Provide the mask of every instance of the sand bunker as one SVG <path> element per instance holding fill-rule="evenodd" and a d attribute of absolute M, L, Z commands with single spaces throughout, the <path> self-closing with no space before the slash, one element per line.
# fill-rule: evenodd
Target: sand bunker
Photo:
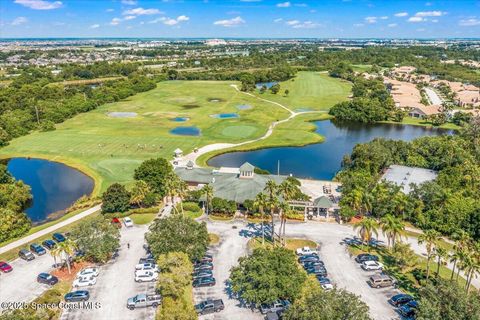
<path fill-rule="evenodd" d="M 137 113 L 133 112 L 109 112 L 108 115 L 109 117 L 118 118 L 133 118 L 137 116 Z"/>

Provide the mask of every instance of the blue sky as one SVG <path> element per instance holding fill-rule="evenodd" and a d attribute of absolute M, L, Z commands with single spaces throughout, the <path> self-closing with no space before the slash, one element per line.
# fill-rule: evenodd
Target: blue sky
<path fill-rule="evenodd" d="M 285 1 L 255 0 L 71 0 L 0 0 L 0 38 L 17 37 L 320 37 L 358 38 L 379 37 L 425 38 L 444 37 L 480 37 L 480 0 L 319 0 L 315 1 L 299 0 Z"/>

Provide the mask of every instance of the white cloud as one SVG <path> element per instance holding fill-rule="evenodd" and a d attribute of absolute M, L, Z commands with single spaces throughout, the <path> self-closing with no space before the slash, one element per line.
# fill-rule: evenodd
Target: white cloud
<path fill-rule="evenodd" d="M 110 23 L 110 25 L 116 26 L 116 25 L 120 24 L 121 20 L 120 18 L 113 18 Z"/>
<path fill-rule="evenodd" d="M 305 3 L 299 3 L 297 4 L 293 4 L 297 7 L 305 7 L 309 6 Z"/>
<path fill-rule="evenodd" d="M 358 23 L 354 24 L 354 27 L 362 27 L 365 25 L 362 23 Z"/>
<path fill-rule="evenodd" d="M 276 6 L 280 8 L 286 8 L 291 7 L 291 3 L 287 1 L 287 2 L 278 3 Z"/>
<path fill-rule="evenodd" d="M 390 17 L 386 16 L 381 16 L 380 19 L 382 20 L 386 20 Z"/>
<path fill-rule="evenodd" d="M 298 29 L 309 29 L 316 28 L 321 25 L 315 22 L 309 21 L 305 21 L 294 25 L 293 24 L 293 28 Z"/>
<path fill-rule="evenodd" d="M 55 1 L 53 2 L 41 0 L 15 0 L 14 3 L 16 3 L 34 10 L 50 10 L 59 8 L 63 5 L 61 1 Z"/>
<path fill-rule="evenodd" d="M 365 22 L 369 23 L 370 24 L 376 23 L 378 18 L 373 16 L 370 16 L 365 18 Z"/>
<path fill-rule="evenodd" d="M 136 8 L 123 11 L 123 15 L 137 15 L 135 16 L 144 15 L 149 15 L 162 14 L 162 12 L 157 9 L 146 9 L 139 7 L 140 8 Z"/>
<path fill-rule="evenodd" d="M 96 29 L 100 27 L 100 25 L 98 24 L 94 24 L 89 27 L 91 29 Z"/>
<path fill-rule="evenodd" d="M 125 5 L 136 5 L 137 3 L 137 1 L 135 0 L 122 0 L 121 3 Z"/>
<path fill-rule="evenodd" d="M 410 22 L 415 22 L 413 23 L 420 22 L 424 21 L 425 20 L 421 17 L 415 16 L 413 17 L 411 17 L 407 20 Z"/>
<path fill-rule="evenodd" d="M 397 12 L 399 13 L 395 13 L 394 16 L 397 17 L 403 17 L 408 16 L 408 13 L 406 12 Z"/>
<path fill-rule="evenodd" d="M 187 21 L 191 19 L 187 16 L 183 15 L 182 15 L 177 17 L 177 21 L 181 22 L 183 21 Z"/>
<path fill-rule="evenodd" d="M 148 22 L 149 23 L 151 24 L 161 22 L 166 25 L 171 26 L 177 25 L 178 24 L 182 22 L 189 21 L 190 19 L 188 16 L 182 15 L 176 18 L 162 17 L 156 19 Z"/>
<path fill-rule="evenodd" d="M 107 12 L 112 12 L 115 10 L 111 8 L 104 10 Z"/>
<path fill-rule="evenodd" d="M 292 26 L 300 23 L 300 21 L 298 20 L 290 20 L 286 22 L 287 25 Z"/>
<path fill-rule="evenodd" d="M 279 22 L 283 21 L 283 18 L 279 18 L 272 20 L 276 23 L 280 23 Z"/>
<path fill-rule="evenodd" d="M 470 18 L 468 19 L 464 19 L 459 21 L 459 25 L 462 26 L 476 26 L 480 25 L 480 20 L 476 18 Z"/>
<path fill-rule="evenodd" d="M 398 26 L 398 24 L 394 23 L 390 23 L 392 24 L 388 24 L 388 27 L 393 28 Z"/>
<path fill-rule="evenodd" d="M 214 22 L 213 24 L 225 27 L 233 27 L 241 25 L 245 23 L 245 20 L 244 20 L 239 16 L 236 17 L 231 19 L 219 20 Z"/>
<path fill-rule="evenodd" d="M 430 2 L 427 2 L 426 1 L 425 6 L 431 6 L 434 5 Z"/>
<path fill-rule="evenodd" d="M 126 21 L 135 19 L 137 16 L 133 15 L 129 15 L 131 16 L 126 16 L 125 15 L 124 20 L 126 20 Z"/>
<path fill-rule="evenodd" d="M 24 24 L 28 22 L 28 19 L 25 17 L 18 17 L 14 19 L 11 23 L 12 26 L 16 26 Z"/>
<path fill-rule="evenodd" d="M 438 11 L 427 11 L 423 12 L 418 12 L 414 15 L 416 16 L 421 17 L 438 17 L 442 16 L 446 14 L 446 12 Z"/>

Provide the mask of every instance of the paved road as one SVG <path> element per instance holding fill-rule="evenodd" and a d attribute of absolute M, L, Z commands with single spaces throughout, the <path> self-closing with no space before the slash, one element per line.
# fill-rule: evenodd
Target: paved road
<path fill-rule="evenodd" d="M 432 105 L 441 105 L 443 101 L 437 93 L 432 88 L 426 87 L 425 86 L 425 91 Z"/>
<path fill-rule="evenodd" d="M 10 263 L 13 268 L 12 272 L 0 275 L 0 302 L 28 302 L 34 299 L 48 289 L 48 285 L 37 283 L 36 278 L 39 273 L 44 272 L 50 272 L 54 263 L 53 257 L 48 252 L 44 255 L 38 256 L 33 260 L 29 262 L 21 259 L 16 259 Z"/>
<path fill-rule="evenodd" d="M 37 232 L 25 237 L 8 244 L 0 248 L 0 254 L 1 254 L 10 250 L 24 245 L 38 238 L 51 233 L 58 229 L 74 222 L 80 220 L 89 215 L 100 210 L 101 208 L 101 204 L 96 206 L 77 214 L 72 217 Z"/>

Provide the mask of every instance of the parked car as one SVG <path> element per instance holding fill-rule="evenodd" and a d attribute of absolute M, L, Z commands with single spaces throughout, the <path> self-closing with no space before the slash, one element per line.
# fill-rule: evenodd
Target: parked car
<path fill-rule="evenodd" d="M 192 275 L 192 277 L 193 279 L 205 277 L 211 277 L 213 276 L 213 272 L 210 270 L 198 270 L 200 271 L 195 271 Z"/>
<path fill-rule="evenodd" d="M 114 217 L 111 221 L 111 223 L 114 225 L 118 228 L 120 228 L 118 229 L 122 228 L 122 224 L 120 220 L 121 219 L 119 219 L 115 217 L 115 219 Z"/>
<path fill-rule="evenodd" d="M 159 270 L 158 265 L 150 263 L 145 263 L 141 264 L 137 264 L 135 267 L 136 270 L 144 270 L 148 271 L 159 272 Z"/>
<path fill-rule="evenodd" d="M 123 218 L 123 220 L 125 227 L 129 228 L 134 226 L 133 222 L 130 217 L 127 217 Z"/>
<path fill-rule="evenodd" d="M 158 278 L 158 273 L 150 271 L 142 270 L 137 270 L 135 273 L 135 281 L 138 282 L 149 282 L 156 281 Z"/>
<path fill-rule="evenodd" d="M 224 310 L 224 305 L 223 300 L 219 299 L 213 300 L 214 299 L 209 299 L 204 301 L 203 301 L 195 306 L 195 310 L 198 314 L 202 315 L 214 313 Z"/>
<path fill-rule="evenodd" d="M 396 286 L 396 280 L 393 278 L 385 274 L 375 274 L 377 275 L 372 275 L 367 282 L 372 288 L 380 288 L 385 287 Z"/>
<path fill-rule="evenodd" d="M 409 319 L 410 319 L 414 318 L 418 307 L 418 303 L 414 300 L 413 300 L 401 306 L 398 309 L 399 314 L 404 318 Z"/>
<path fill-rule="evenodd" d="M 206 255 L 196 262 L 197 263 L 201 263 L 199 264 L 204 263 L 213 262 L 213 257 L 210 255 Z"/>
<path fill-rule="evenodd" d="M 321 260 L 319 258 L 318 256 L 310 255 L 308 256 L 303 256 L 299 258 L 299 263 L 313 262 L 317 262 Z"/>
<path fill-rule="evenodd" d="M 0 261 L 0 270 L 5 273 L 8 273 L 12 271 L 14 269 L 9 264 L 3 261 Z"/>
<path fill-rule="evenodd" d="M 212 262 L 196 262 L 194 265 L 194 269 L 195 267 L 204 266 L 210 266 L 213 270 L 213 266 L 214 266 Z"/>
<path fill-rule="evenodd" d="M 73 287 L 82 287 L 91 286 L 96 284 L 96 277 L 92 276 L 81 276 L 77 278 L 76 278 L 73 283 Z"/>
<path fill-rule="evenodd" d="M 195 265 L 194 267 L 194 271 L 207 270 L 213 270 L 213 264 L 198 264 L 200 265 Z"/>
<path fill-rule="evenodd" d="M 27 261 L 29 261 L 35 259 L 35 256 L 29 251 L 25 249 L 21 249 L 19 252 L 19 257 Z"/>
<path fill-rule="evenodd" d="M 89 293 L 89 291 L 83 290 L 78 290 L 80 291 L 75 291 L 67 293 L 64 297 L 65 301 L 68 302 L 75 302 L 88 301 L 90 296 Z"/>
<path fill-rule="evenodd" d="M 276 312 L 268 312 L 265 316 L 265 320 L 280 320 L 282 315 L 282 312 L 280 311 Z"/>
<path fill-rule="evenodd" d="M 383 266 L 383 264 L 379 262 L 375 261 L 364 261 L 361 266 L 365 271 L 378 270 L 382 270 Z"/>
<path fill-rule="evenodd" d="M 127 308 L 131 310 L 133 310 L 137 308 L 151 307 L 156 308 L 160 304 L 162 300 L 162 296 L 159 294 L 137 294 L 137 295 L 127 300 Z"/>
<path fill-rule="evenodd" d="M 215 278 L 211 277 L 201 277 L 203 278 L 198 278 L 194 279 L 192 284 L 194 288 L 195 287 L 200 287 L 213 286 L 217 283 L 216 282 Z"/>
<path fill-rule="evenodd" d="M 65 236 L 60 233 L 54 233 L 52 236 L 53 239 L 57 242 L 64 242 L 66 240 Z"/>
<path fill-rule="evenodd" d="M 395 307 L 399 307 L 415 299 L 413 297 L 407 294 L 398 294 L 393 296 L 388 300 L 389 303 Z"/>
<path fill-rule="evenodd" d="M 152 264 L 156 264 L 156 260 L 153 258 L 148 257 L 144 258 L 140 258 L 139 260 L 139 264 L 148 264 L 146 263 Z"/>
<path fill-rule="evenodd" d="M 307 246 L 305 247 L 296 249 L 296 254 L 300 256 L 307 255 L 316 254 L 316 252 L 310 249 L 311 248 Z"/>
<path fill-rule="evenodd" d="M 34 253 L 35 253 L 40 256 L 40 255 L 44 255 L 46 252 L 45 248 L 44 248 L 40 245 L 36 243 L 34 243 L 30 245 L 30 250 Z"/>
<path fill-rule="evenodd" d="M 50 250 L 54 248 L 56 246 L 56 242 L 50 239 L 48 239 L 44 241 L 43 240 L 42 245 Z"/>
<path fill-rule="evenodd" d="M 96 277 L 99 275 L 99 271 L 98 268 L 90 267 L 83 269 L 79 272 L 77 273 L 77 277 Z"/>
<path fill-rule="evenodd" d="M 303 263 L 303 267 L 306 268 L 304 269 L 316 266 L 324 266 L 324 262 L 322 261 L 314 261 L 308 262 L 308 261 Z"/>
<path fill-rule="evenodd" d="M 58 278 L 48 273 L 40 273 L 37 277 L 37 282 L 39 283 L 46 284 L 54 286 L 57 282 L 58 284 Z"/>
<path fill-rule="evenodd" d="M 320 284 L 323 289 L 328 291 L 333 289 L 333 286 L 331 282 L 328 278 L 322 277 L 317 277 L 318 280 Z"/>
<path fill-rule="evenodd" d="M 323 266 L 316 266 L 308 268 L 306 270 L 307 273 L 312 274 L 325 273 L 326 275 L 327 271 L 326 268 Z"/>
<path fill-rule="evenodd" d="M 378 256 L 370 254 L 359 254 L 355 259 L 356 262 L 361 263 L 365 262 L 366 261 L 377 261 L 379 260 Z"/>
<path fill-rule="evenodd" d="M 275 312 L 281 312 L 285 310 L 290 306 L 290 302 L 286 300 L 278 300 L 271 304 L 263 304 L 260 306 L 260 310 L 262 314 L 265 314 L 271 312 L 277 313 Z"/>

